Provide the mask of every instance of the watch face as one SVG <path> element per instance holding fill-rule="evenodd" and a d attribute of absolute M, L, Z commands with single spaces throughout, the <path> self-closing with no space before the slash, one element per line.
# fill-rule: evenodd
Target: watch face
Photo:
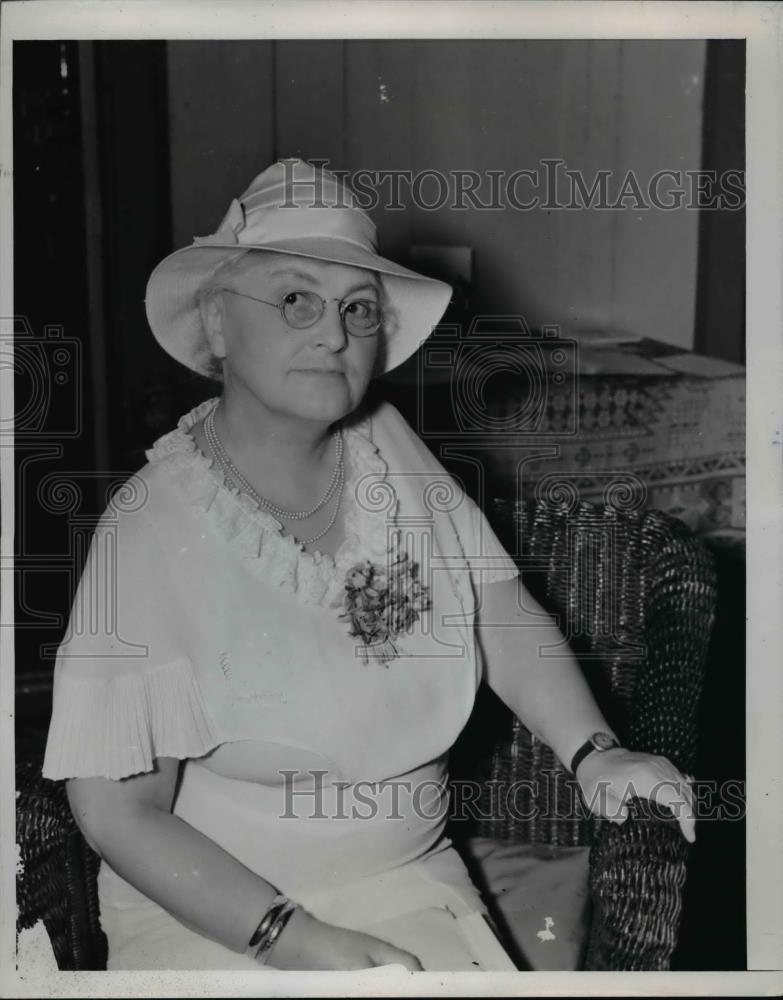
<path fill-rule="evenodd" d="M 606 733 L 601 732 L 593 734 L 592 742 L 595 747 L 600 750 L 606 750 L 616 746 L 616 741 L 612 736 Z"/>

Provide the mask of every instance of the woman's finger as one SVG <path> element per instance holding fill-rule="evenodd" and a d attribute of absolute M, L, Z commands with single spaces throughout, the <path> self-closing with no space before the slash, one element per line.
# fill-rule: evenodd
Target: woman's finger
<path fill-rule="evenodd" d="M 656 799 L 656 801 L 664 801 L 659 796 L 659 791 L 664 794 L 672 793 L 681 799 L 687 804 L 687 808 L 689 812 L 693 812 L 694 802 L 692 789 L 685 776 L 674 771 L 670 776 L 658 781 L 651 786 L 650 793 L 647 797 Z"/>
<path fill-rule="evenodd" d="M 417 957 L 411 953 L 402 950 L 388 944 L 382 943 L 378 947 L 373 949 L 372 959 L 376 965 L 400 964 L 410 971 L 423 971 L 423 966 Z"/>
<path fill-rule="evenodd" d="M 684 793 L 683 788 L 684 783 L 679 781 L 658 782 L 647 797 L 670 810 L 679 824 L 683 834 L 690 843 L 695 842 L 695 820 L 692 799 Z"/>
<path fill-rule="evenodd" d="M 599 786 L 590 798 L 590 808 L 594 814 L 611 822 L 621 824 L 629 817 L 628 809 L 626 803 L 608 786 Z"/>
<path fill-rule="evenodd" d="M 689 813 L 694 813 L 694 793 L 689 776 L 679 771 L 672 765 L 671 769 L 672 773 L 671 779 L 677 791 L 685 800 L 687 804 Z"/>
<path fill-rule="evenodd" d="M 694 793 L 692 785 L 693 780 L 694 780 L 692 776 L 683 772 L 677 772 L 677 778 L 682 792 L 692 809 L 694 802 Z"/>
<path fill-rule="evenodd" d="M 415 972 L 424 971 L 423 966 L 418 958 L 414 955 L 404 954 L 403 958 L 395 959 L 393 964 L 401 964 L 409 971 Z"/>
<path fill-rule="evenodd" d="M 613 822 L 619 825 L 621 825 L 626 822 L 629 817 L 629 811 L 627 807 L 623 805 L 619 805 L 614 809 L 612 813 L 608 818 Z"/>
<path fill-rule="evenodd" d="M 690 811 L 693 811 L 693 790 L 687 776 L 681 772 L 667 759 L 663 757 L 647 757 L 638 768 L 635 777 L 627 791 L 633 796 L 661 801 L 658 793 L 664 789 L 676 788 L 680 796 L 686 800 Z"/>

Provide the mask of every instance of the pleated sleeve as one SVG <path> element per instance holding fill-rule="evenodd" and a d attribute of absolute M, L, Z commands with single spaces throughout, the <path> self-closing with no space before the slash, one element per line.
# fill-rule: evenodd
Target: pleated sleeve
<path fill-rule="evenodd" d="M 117 512 L 110 505 L 95 530 L 71 610 L 67 631 L 58 649 L 55 666 L 52 713 L 42 774 L 49 779 L 98 776 L 117 779 L 153 770 L 156 757 L 188 758 L 202 756 L 219 744 L 188 656 L 183 654 L 181 596 L 174 594 L 156 527 L 145 511 Z"/>

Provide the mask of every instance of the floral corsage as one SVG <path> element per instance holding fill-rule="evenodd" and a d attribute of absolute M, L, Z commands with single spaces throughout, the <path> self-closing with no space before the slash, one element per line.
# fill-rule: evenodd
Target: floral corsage
<path fill-rule="evenodd" d="M 349 635 L 362 638 L 365 665 L 371 658 L 387 666 L 389 661 L 400 654 L 393 640 L 407 630 L 430 605 L 429 587 L 421 583 L 418 577 L 418 564 L 410 559 L 405 551 L 393 558 L 387 570 L 367 560 L 353 565 L 346 573 L 344 605 L 345 611 L 339 618 L 350 622 Z"/>

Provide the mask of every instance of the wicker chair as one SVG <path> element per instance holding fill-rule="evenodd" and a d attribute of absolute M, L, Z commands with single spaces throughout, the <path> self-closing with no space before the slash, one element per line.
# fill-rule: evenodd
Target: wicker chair
<path fill-rule="evenodd" d="M 628 748 L 666 756 L 686 774 L 694 768 L 698 706 L 715 605 L 715 577 L 711 556 L 683 523 L 656 511 L 624 511 L 622 494 L 616 506 L 599 506 L 571 499 L 566 503 L 494 501 L 493 526 L 519 565 L 529 590 L 559 621 L 608 720 Z M 667 970 L 677 941 L 689 846 L 670 813 L 644 800 L 631 800 L 631 819 L 621 826 L 595 818 L 585 807 L 577 785 L 547 746 L 537 739 L 492 695 L 484 690 L 452 756 L 452 779 L 480 780 L 482 791 L 470 833 L 521 843 L 561 847 L 590 846 L 589 889 L 592 913 L 584 967 L 588 970 Z"/>
<path fill-rule="evenodd" d="M 107 954 L 106 938 L 100 927 L 97 890 L 98 857 L 87 845 L 75 823 L 66 798 L 64 782 L 51 782 L 41 776 L 41 757 L 18 761 L 16 770 L 17 792 L 17 842 L 19 846 L 19 861 L 17 878 L 17 931 L 31 928 L 40 920 L 44 922 L 59 969 L 73 971 L 105 969 Z"/>
<path fill-rule="evenodd" d="M 628 747 L 666 755 L 682 770 L 692 769 L 696 736 L 696 713 L 715 599 L 713 572 L 709 555 L 681 523 L 658 512 L 626 511 L 583 504 L 538 503 L 521 507 L 498 500 L 490 514 L 509 551 L 518 558 L 530 588 L 547 608 L 561 614 L 561 623 L 608 718 Z M 480 774 L 489 797 L 491 784 L 538 778 L 538 790 L 558 806 L 526 819 L 496 814 L 480 823 L 477 831 L 485 836 L 558 846 L 591 844 L 590 883 L 593 911 L 586 969 L 659 970 L 668 968 L 677 936 L 688 846 L 674 824 L 638 802 L 634 819 L 619 827 L 587 817 L 577 807 L 574 786 L 552 752 L 504 710 L 482 698 L 452 757 L 457 777 Z M 105 967 L 106 943 L 99 924 L 96 881 L 98 862 L 75 827 L 61 783 L 51 783 L 40 776 L 40 762 L 26 761 L 18 766 L 17 828 L 21 862 L 18 883 L 19 930 L 44 920 L 60 969 L 99 969 Z"/>

